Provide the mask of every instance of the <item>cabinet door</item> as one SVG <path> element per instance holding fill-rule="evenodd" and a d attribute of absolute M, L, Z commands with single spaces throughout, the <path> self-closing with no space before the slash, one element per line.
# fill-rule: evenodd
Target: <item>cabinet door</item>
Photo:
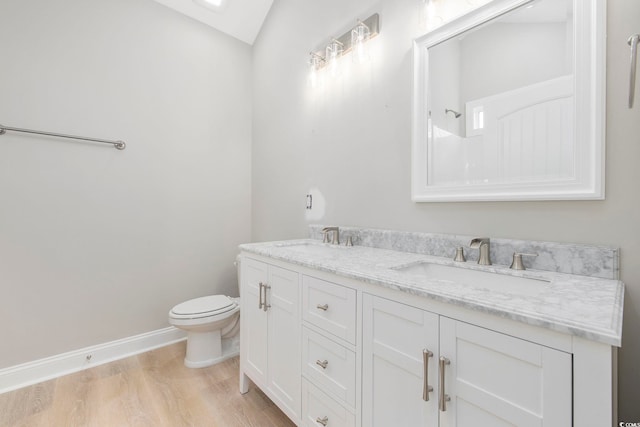
<path fill-rule="evenodd" d="M 244 259 L 241 264 L 241 359 L 242 371 L 248 375 L 260 387 L 266 386 L 267 376 L 267 312 L 258 306 L 261 300 L 260 291 L 260 283 L 267 283 L 268 277 L 268 268 L 267 264 L 250 259 Z"/>
<path fill-rule="evenodd" d="M 269 368 L 268 375 L 268 387 L 275 397 L 286 408 L 282 408 L 292 419 L 299 420 L 301 412 L 301 361 L 301 322 L 300 315 L 299 290 L 300 286 L 298 273 L 269 265 L 268 287 L 266 298 L 268 305 L 268 357 Z"/>
<path fill-rule="evenodd" d="M 440 317 L 440 354 L 450 360 L 450 364 L 445 366 L 444 391 L 451 399 L 440 416 L 440 427 L 514 426 L 563 427 L 572 426 L 572 368 L 571 355 L 536 344 L 448 318 Z"/>
<path fill-rule="evenodd" d="M 438 335 L 438 315 L 381 298 L 365 294 L 363 298 L 363 356 L 362 425 L 374 427 L 403 426 L 437 426 L 438 420 L 437 379 Z M 433 391 L 428 393 L 428 402 L 423 395 L 425 382 L 424 351 L 429 350 L 434 356 L 427 357 L 428 375 L 428 385 L 433 386 Z"/>

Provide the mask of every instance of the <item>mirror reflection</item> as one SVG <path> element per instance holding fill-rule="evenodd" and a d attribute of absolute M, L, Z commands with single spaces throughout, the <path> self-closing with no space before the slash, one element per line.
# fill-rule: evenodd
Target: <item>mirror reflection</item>
<path fill-rule="evenodd" d="M 502 184 L 571 180 L 575 175 L 574 100 L 574 70 L 573 9 L 571 0 L 541 0 L 517 9 L 429 48 L 427 93 L 428 114 L 427 133 L 427 181 L 429 186 L 440 186 Z"/>

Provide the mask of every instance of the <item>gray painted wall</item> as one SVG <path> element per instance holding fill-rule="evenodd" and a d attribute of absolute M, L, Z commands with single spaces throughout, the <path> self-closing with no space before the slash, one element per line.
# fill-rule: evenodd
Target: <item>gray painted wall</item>
<path fill-rule="evenodd" d="M 640 104 L 633 111 L 626 108 L 628 77 L 628 37 L 639 30 L 640 1 L 609 1 L 608 19 L 607 98 L 607 146 L 606 201 L 578 202 L 427 203 L 415 204 L 410 201 L 410 147 L 412 60 L 412 39 L 421 34 L 419 12 L 420 2 L 416 0 L 325 0 L 277 0 L 274 5 L 254 50 L 253 82 L 254 92 L 252 204 L 253 241 L 303 237 L 307 235 L 304 194 L 314 187 L 325 197 L 325 216 L 314 222 L 381 228 L 511 238 L 612 245 L 621 248 L 622 278 L 627 286 L 624 326 L 619 375 L 621 420 L 640 421 L 637 386 L 640 382 L 640 335 L 636 332 L 640 324 L 640 221 L 640 201 L 637 184 L 640 180 Z M 365 18 L 373 11 L 381 13 L 381 35 L 372 41 L 376 55 L 368 66 L 351 68 L 339 81 L 330 81 L 322 88 L 311 89 L 306 84 L 308 51 L 326 44 L 330 37 L 343 32 L 359 18 Z"/>
<path fill-rule="evenodd" d="M 562 23 L 501 23 L 484 27 L 474 32 L 472 36 L 466 37 L 460 42 L 461 60 L 460 96 L 462 105 L 469 101 L 512 90 L 573 73 L 573 69 L 566 67 L 567 57 L 571 56 L 572 50 L 567 52 L 567 45 L 572 46 L 572 42 L 567 40 L 567 24 Z M 509 58 L 514 58 L 513 63 L 507 63 Z"/>
<path fill-rule="evenodd" d="M 0 53 L 0 124 L 127 141 L 128 146 L 123 152 L 106 145 L 69 142 L 50 138 L 6 134 L 0 141 L 0 368 L 166 327 L 168 310 L 179 301 L 212 293 L 238 294 L 234 262 L 238 244 L 250 240 L 251 47 L 148 0 L 37 0 L 33 1 L 3 0 L 0 4 Z"/>

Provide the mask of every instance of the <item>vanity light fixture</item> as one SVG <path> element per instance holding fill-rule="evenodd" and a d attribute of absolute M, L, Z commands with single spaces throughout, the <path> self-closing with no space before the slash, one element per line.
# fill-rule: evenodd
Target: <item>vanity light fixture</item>
<path fill-rule="evenodd" d="M 333 76 L 338 75 L 338 60 L 342 56 L 354 50 L 354 61 L 362 62 L 368 58 L 368 53 L 366 43 L 379 33 L 379 14 L 376 13 L 364 20 L 358 20 L 356 26 L 352 28 L 337 38 L 332 38 L 323 50 L 315 50 L 310 53 L 311 58 L 309 62 L 311 75 L 310 80 L 313 85 L 313 81 L 318 79 L 318 71 L 327 66 Z M 205 1 L 203 0 L 193 0 L 196 1 Z"/>
<path fill-rule="evenodd" d="M 421 0 L 424 5 L 424 13 L 427 18 L 432 18 L 435 11 L 436 5 L 435 6 L 436 0 Z"/>
<path fill-rule="evenodd" d="M 309 64 L 310 68 L 309 81 L 311 87 L 317 87 L 319 84 L 319 71 L 325 63 L 325 59 L 321 56 L 314 52 L 310 52 L 310 57 Z"/>
<path fill-rule="evenodd" d="M 325 60 L 330 71 L 331 75 L 335 77 L 338 73 L 338 59 L 342 56 L 344 49 L 344 44 L 338 40 L 333 38 L 326 48 L 326 53 Z"/>
<path fill-rule="evenodd" d="M 371 33 L 369 29 L 362 21 L 358 20 L 358 24 L 352 29 L 351 34 L 351 44 L 353 52 L 353 61 L 361 63 L 367 60 L 369 55 L 368 54 L 367 43 L 370 37 Z"/>
<path fill-rule="evenodd" d="M 422 14 L 423 18 L 422 18 L 427 28 L 432 29 L 438 22 L 442 21 L 442 17 L 438 15 L 438 9 L 437 0 L 421 0 L 423 4 Z"/>

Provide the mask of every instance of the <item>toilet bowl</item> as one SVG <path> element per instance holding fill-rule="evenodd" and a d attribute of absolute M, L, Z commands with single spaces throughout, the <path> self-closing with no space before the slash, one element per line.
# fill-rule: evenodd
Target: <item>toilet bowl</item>
<path fill-rule="evenodd" d="M 189 300 L 173 307 L 169 313 L 169 323 L 174 326 L 187 332 L 187 347 L 184 365 L 190 368 L 198 368 L 207 367 L 238 354 L 237 340 L 232 339 L 238 334 L 239 326 L 240 309 L 239 298 L 232 298 L 222 295 L 212 295 Z"/>

